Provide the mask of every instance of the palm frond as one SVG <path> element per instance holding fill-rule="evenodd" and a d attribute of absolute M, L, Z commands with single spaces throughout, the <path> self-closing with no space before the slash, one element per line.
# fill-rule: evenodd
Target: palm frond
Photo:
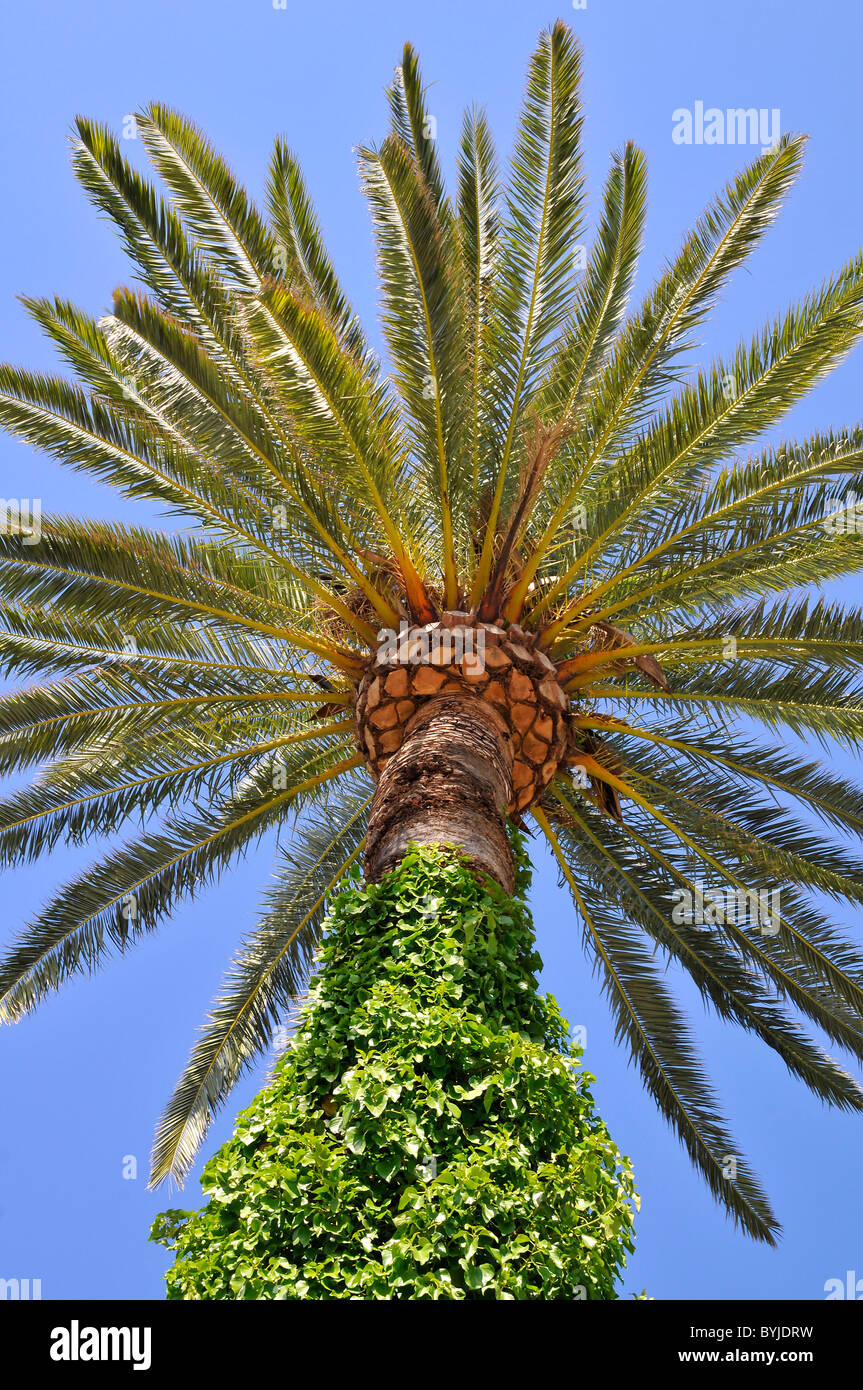
<path fill-rule="evenodd" d="M 766 1199 L 726 1128 L 699 1062 L 686 1024 L 657 973 L 638 934 L 602 894 L 577 881 L 556 834 L 544 812 L 535 807 L 534 814 L 551 847 L 584 924 L 586 936 L 599 965 L 616 1024 L 617 1038 L 626 1040 L 648 1088 L 714 1194 L 751 1236 L 774 1245 L 779 1227 Z M 732 1170 L 728 1159 L 736 1159 Z"/>
<path fill-rule="evenodd" d="M 239 1079 L 265 1050 L 282 1015 L 294 1006 L 307 981 L 328 901 L 362 850 L 370 791 L 344 789 L 333 793 L 322 810 L 311 809 L 298 823 L 288 859 L 283 850 L 280 878 L 269 892 L 264 916 L 233 961 L 219 997 L 213 1002 L 199 1039 L 160 1120 L 153 1149 L 150 1185 L 155 1186 L 169 1176 L 181 1181 L 191 1165 L 212 1118 Z"/>
<path fill-rule="evenodd" d="M 226 165 L 200 130 L 181 114 L 155 102 L 136 116 L 136 125 L 157 171 L 169 189 L 180 217 L 208 258 L 217 262 L 222 273 L 228 269 L 241 288 L 254 291 L 264 276 L 272 273 L 276 263 L 274 240 L 264 221 Z"/>
<path fill-rule="evenodd" d="M 468 395 L 468 428 L 471 469 L 471 492 L 473 507 L 477 508 L 482 444 L 488 424 L 488 406 L 493 358 L 490 328 L 493 287 L 499 263 L 501 238 L 500 189 L 497 161 L 492 134 L 484 114 L 474 109 L 465 115 L 459 154 L 458 199 L 457 203 L 462 261 L 462 279 L 465 304 L 465 336 L 470 372 Z"/>
<path fill-rule="evenodd" d="M 395 368 L 395 376 L 410 426 L 414 450 L 420 459 L 430 495 L 439 516 L 442 534 L 445 604 L 456 608 L 459 590 L 453 541 L 453 519 L 466 520 L 463 499 L 467 474 L 465 381 L 467 373 L 460 266 L 451 222 L 442 221 L 420 168 L 400 140 L 390 137 L 378 151 L 367 149 L 360 151 L 360 168 L 376 231 L 384 307 L 384 329 Z"/>
<path fill-rule="evenodd" d="M 529 67 L 524 107 L 512 162 L 512 179 L 501 237 L 501 252 L 490 332 L 494 345 L 496 372 L 494 425 L 496 445 L 488 472 L 488 486 L 493 492 L 472 594 L 474 603 L 480 598 L 491 570 L 498 519 L 505 502 L 511 464 L 525 407 L 546 364 L 550 339 L 565 321 L 573 299 L 577 240 L 582 224 L 584 190 L 580 159 L 580 140 L 583 118 L 579 93 L 581 54 L 568 28 L 560 20 L 541 39 Z"/>
<path fill-rule="evenodd" d="M 284 790 L 272 791 L 273 757 L 266 757 L 226 804 L 205 815 L 168 821 L 162 830 L 149 832 L 137 841 L 114 852 L 60 891 L 0 961 L 0 1018 L 9 1022 L 32 1010 L 41 999 L 81 971 L 92 971 L 113 947 L 121 950 L 157 926 L 180 901 L 193 895 L 202 882 L 214 882 L 231 861 L 280 821 L 287 804 L 298 805 L 324 783 L 358 766 L 362 760 L 355 754 L 336 759 L 332 749 L 312 754 L 302 746 L 283 755 L 290 783 Z"/>
<path fill-rule="evenodd" d="M 538 400 L 542 415 L 555 419 L 566 418 L 576 409 L 581 395 L 586 393 L 607 356 L 626 309 L 643 240 L 646 206 L 646 166 L 643 153 L 628 141 L 622 154 L 614 156 L 604 192 L 602 214 L 572 318 L 560 342 L 547 382 Z"/>

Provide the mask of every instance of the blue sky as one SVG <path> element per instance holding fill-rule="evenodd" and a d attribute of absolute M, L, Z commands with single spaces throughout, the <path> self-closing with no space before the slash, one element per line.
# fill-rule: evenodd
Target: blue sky
<path fill-rule="evenodd" d="M 385 133 L 385 88 L 407 37 L 420 49 L 442 154 L 452 169 L 462 106 L 485 103 L 503 154 L 511 145 L 528 57 L 539 30 L 561 13 L 584 39 L 586 58 L 587 168 L 595 206 L 610 151 L 631 137 L 647 152 L 651 209 L 638 289 L 646 288 L 715 190 L 756 152 L 734 146 L 674 143 L 672 115 L 679 108 L 777 107 L 783 128 L 811 134 L 806 168 L 779 222 L 725 295 L 707 333 L 701 361 L 726 350 L 841 266 L 859 247 L 863 202 L 856 117 L 863 18 L 857 4 L 732 0 L 705 7 L 686 1 L 589 0 L 585 8 L 482 0 L 314 5 L 266 0 L 150 0 L 146 5 L 91 0 L 84 6 L 30 0 L 6 11 L 0 147 L 5 210 L 0 261 L 0 356 L 40 369 L 57 366 L 15 294 L 63 294 L 98 313 L 128 274 L 118 242 L 78 189 L 68 163 L 66 132 L 76 111 L 109 123 L 119 132 L 128 113 L 152 98 L 176 105 L 204 127 L 254 194 L 261 191 L 272 138 L 283 133 L 301 157 L 336 264 L 367 325 L 375 322 L 375 274 L 367 213 L 358 189 L 353 146 Z M 145 1243 L 150 1220 L 163 1207 L 198 1201 L 194 1177 L 182 1195 L 145 1192 L 151 1132 L 236 940 L 252 923 L 271 860 L 262 852 L 93 980 L 78 980 L 32 1018 L 0 1035 L 0 1277 L 41 1278 L 43 1298 L 161 1297 L 165 1252 Z M 824 1111 L 765 1046 L 706 1017 L 693 991 L 682 990 L 736 1134 L 770 1193 L 786 1235 L 776 1251 L 746 1242 L 718 1210 L 614 1041 L 608 1012 L 581 948 L 579 927 L 548 863 L 540 861 L 533 894 L 545 977 L 571 1022 L 587 1026 L 587 1059 L 600 1109 L 620 1147 L 632 1157 L 644 1202 L 626 1287 L 662 1298 L 823 1298 L 825 1280 L 863 1269 L 863 1214 L 859 1198 L 863 1120 Z M 41 496 L 46 511 L 150 520 L 150 515 L 12 440 L 0 441 L 0 496 Z M 863 356 L 859 351 L 790 416 L 783 432 L 801 437 L 817 427 L 851 425 L 860 415 Z M 93 851 L 78 850 L 4 876 L 1 933 L 6 939 Z M 259 1085 L 263 1071 L 241 1087 L 205 1146 L 211 1153 Z M 837 918 L 861 939 L 861 918 L 841 909 Z M 137 1158 L 138 1179 L 122 1177 L 127 1155 Z M 848 602 L 860 602 L 859 581 L 842 590 Z"/>

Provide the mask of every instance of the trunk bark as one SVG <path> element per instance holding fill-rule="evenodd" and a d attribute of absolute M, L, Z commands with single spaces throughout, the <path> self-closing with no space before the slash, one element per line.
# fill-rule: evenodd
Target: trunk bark
<path fill-rule="evenodd" d="M 505 828 L 505 814 L 512 797 L 512 745 L 505 722 L 489 704 L 474 697 L 451 694 L 425 703 L 407 725 L 402 745 L 388 761 L 379 778 L 371 810 L 366 845 L 365 873 L 368 879 L 375 882 L 401 861 L 410 843 L 454 845 L 463 851 L 476 869 L 491 876 L 510 894 L 514 885 L 513 863 Z"/>

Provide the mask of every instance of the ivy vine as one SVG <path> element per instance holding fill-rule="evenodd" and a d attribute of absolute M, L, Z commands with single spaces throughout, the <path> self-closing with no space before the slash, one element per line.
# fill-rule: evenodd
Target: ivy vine
<path fill-rule="evenodd" d="M 156 1220 L 150 1237 L 176 1253 L 166 1278 L 169 1299 L 611 1299 L 633 1243 L 633 1206 L 638 1207 L 631 1172 L 595 1111 L 589 1082 L 554 999 L 537 994 L 536 975 L 541 965 L 524 896 L 530 878 L 518 835 L 516 897 L 479 880 L 453 851 L 417 847 L 377 885 L 350 880 L 332 903 L 315 977 L 294 1038 L 269 1084 L 237 1121 L 234 1135 L 207 1164 L 201 1177 L 206 1204 L 196 1212 L 169 1210 Z"/>

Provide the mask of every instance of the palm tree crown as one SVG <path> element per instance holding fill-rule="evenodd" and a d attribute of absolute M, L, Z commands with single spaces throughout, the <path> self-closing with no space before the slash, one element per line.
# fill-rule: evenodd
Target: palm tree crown
<path fill-rule="evenodd" d="M 262 214 L 195 126 L 159 104 L 139 114 L 136 127 L 169 196 L 167 201 L 128 164 L 108 130 L 78 119 L 72 161 L 87 194 L 118 226 L 144 292 L 122 289 L 99 321 L 64 300 L 25 300 L 81 382 L 0 368 L 0 419 L 9 430 L 132 498 L 159 502 L 179 523 L 168 532 L 55 516 L 0 536 L 3 668 L 38 682 L 0 699 L 2 771 L 35 770 L 33 783 L 0 804 L 0 852 L 7 865 L 125 829 L 144 815 L 149 825 L 57 893 L 0 961 L 0 1012 L 12 1022 L 70 976 L 129 946 L 268 832 L 290 824 L 259 928 L 241 945 L 158 1129 L 153 1178 L 185 1174 L 214 1110 L 264 1049 L 306 980 L 329 893 L 361 855 L 376 781 L 423 692 L 380 680 L 383 632 L 483 631 L 510 676 L 499 702 L 511 729 L 516 705 L 533 707 L 519 732 L 511 816 L 545 836 L 570 892 L 617 1025 L 651 1092 L 716 1194 L 750 1234 L 770 1241 L 777 1223 L 745 1161 L 728 1177 L 726 1157 L 737 1152 L 662 971 L 663 959 L 680 962 L 719 1015 L 754 1031 L 826 1102 L 861 1110 L 863 1091 L 801 1028 L 798 1013 L 863 1060 L 863 959 L 818 906 L 816 895 L 863 902 L 861 864 L 844 841 L 863 832 L 860 793 L 850 781 L 771 742 L 782 727 L 851 749 L 863 732 L 863 615 L 806 596 L 805 588 L 863 565 L 861 534 L 824 521 L 863 471 L 863 433 L 856 428 L 739 456 L 853 346 L 863 327 L 861 257 L 707 371 L 689 369 L 699 328 L 728 277 L 762 239 L 800 167 L 804 140 L 784 136 L 730 183 L 697 223 L 640 308 L 626 316 L 645 220 L 645 158 L 631 143 L 613 158 L 585 271 L 577 255 L 584 228 L 579 49 L 563 23 L 542 35 L 531 61 L 508 187 L 502 193 L 491 132 L 481 111 L 465 115 L 454 193 L 445 190 L 415 52 L 408 46 L 389 95 L 392 134 L 358 154 L 376 238 L 389 373 L 383 371 L 334 274 L 295 156 L 277 140 Z M 716 906 L 708 929 L 675 906 L 709 887 L 738 902 L 781 892 L 769 922 Z M 488 704 L 491 671 L 478 673 L 474 693 Z"/>

